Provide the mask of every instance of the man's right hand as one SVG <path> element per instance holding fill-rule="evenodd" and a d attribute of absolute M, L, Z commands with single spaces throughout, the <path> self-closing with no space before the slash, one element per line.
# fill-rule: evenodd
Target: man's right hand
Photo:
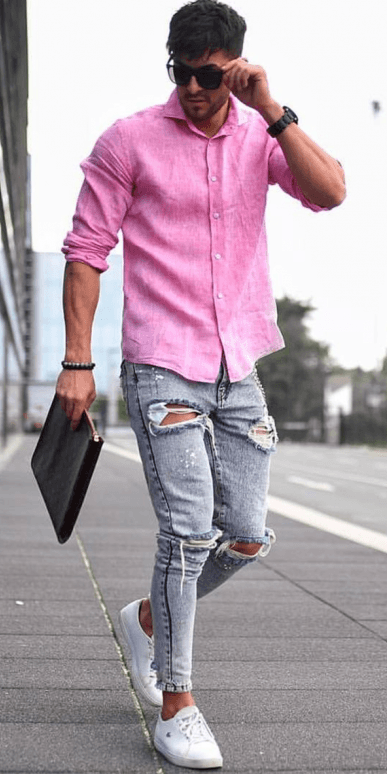
<path fill-rule="evenodd" d="M 75 430 L 78 425 L 84 410 L 87 410 L 95 399 L 96 394 L 94 378 L 91 370 L 74 370 L 64 369 L 60 374 L 57 382 L 56 393 L 60 401 L 62 408 L 70 420 L 72 429 Z"/>

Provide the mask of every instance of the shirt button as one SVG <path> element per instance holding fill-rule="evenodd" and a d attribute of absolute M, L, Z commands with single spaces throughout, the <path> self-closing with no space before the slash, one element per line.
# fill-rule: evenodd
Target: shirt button
<path fill-rule="evenodd" d="M 223 292 L 222 294 L 221 292 L 217 294 L 218 299 L 222 299 L 223 297 Z"/>
<path fill-rule="evenodd" d="M 214 175 L 212 176 L 211 177 L 211 181 L 215 182 L 217 181 L 217 177 Z"/>
<path fill-rule="evenodd" d="M 221 254 L 217 253 L 214 255 L 215 259 L 220 260 L 221 258 Z"/>
<path fill-rule="evenodd" d="M 213 215 L 213 216 L 215 219 L 219 219 L 220 218 L 220 214 L 216 212 Z"/>

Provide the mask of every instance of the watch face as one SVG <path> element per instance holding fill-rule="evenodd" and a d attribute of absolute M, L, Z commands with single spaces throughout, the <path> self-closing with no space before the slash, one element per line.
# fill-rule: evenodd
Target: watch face
<path fill-rule="evenodd" d="M 289 116 L 290 117 L 293 119 L 293 122 L 298 123 L 298 117 L 294 111 L 290 108 L 286 106 L 284 106 L 284 109 Z"/>

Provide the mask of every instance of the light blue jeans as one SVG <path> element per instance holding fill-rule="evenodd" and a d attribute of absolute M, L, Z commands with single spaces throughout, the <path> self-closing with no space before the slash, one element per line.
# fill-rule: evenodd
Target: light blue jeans
<path fill-rule="evenodd" d="M 259 555 L 266 555 L 275 539 L 274 532 L 266 527 L 267 495 L 269 479 L 270 452 L 274 451 L 277 438 L 273 419 L 269 416 L 262 388 L 254 373 L 239 382 L 230 383 L 226 369 L 222 363 L 216 383 L 191 382 L 164 367 L 124 362 L 121 371 L 122 388 L 133 430 L 136 435 L 150 495 L 159 524 L 156 558 L 151 588 L 151 605 L 155 646 L 155 662 L 159 688 L 164 691 L 183 692 L 191 690 L 192 647 L 196 600 L 215 589 L 242 567 L 256 560 L 257 556 L 249 556 L 230 547 L 235 543 L 261 543 Z M 161 425 L 169 413 L 180 414 L 178 423 Z M 195 417 L 184 421 L 184 412 L 194 413 Z M 171 410 L 167 403 L 188 408 Z"/>

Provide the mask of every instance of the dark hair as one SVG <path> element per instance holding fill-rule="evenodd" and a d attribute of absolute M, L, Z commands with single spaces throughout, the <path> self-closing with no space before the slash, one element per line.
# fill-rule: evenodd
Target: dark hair
<path fill-rule="evenodd" d="M 184 55 L 189 59 L 200 58 L 207 50 L 210 54 L 218 50 L 225 50 L 232 58 L 240 56 L 242 52 L 244 36 L 246 31 L 246 22 L 233 8 L 216 0 L 196 0 L 183 5 L 171 18 L 167 48 L 170 55 Z"/>

